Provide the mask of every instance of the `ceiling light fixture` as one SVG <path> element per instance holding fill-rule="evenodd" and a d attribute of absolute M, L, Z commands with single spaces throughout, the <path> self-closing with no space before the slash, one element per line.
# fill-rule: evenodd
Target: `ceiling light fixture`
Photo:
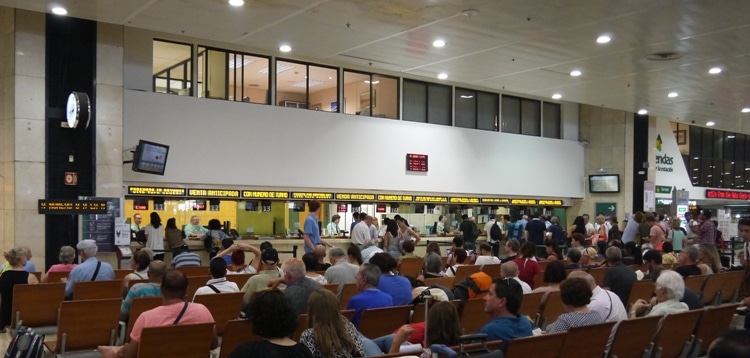
<path fill-rule="evenodd" d="M 467 10 L 463 10 L 462 13 L 463 15 L 471 18 L 479 14 L 480 13 L 479 10 L 475 9 L 465 9 Z"/>
<path fill-rule="evenodd" d="M 579 70 L 574 70 L 570 72 L 570 76 L 577 77 L 582 75 L 582 72 Z"/>
<path fill-rule="evenodd" d="M 715 124 L 715 122 L 713 121 L 709 121 L 705 124 L 708 126 L 714 126 Z"/>
<path fill-rule="evenodd" d="M 238 7 L 244 5 L 244 0 L 229 0 L 228 2 L 230 6 Z"/>
<path fill-rule="evenodd" d="M 558 99 L 562 98 L 562 95 L 558 93 L 556 93 L 552 95 L 552 99 Z"/>
<path fill-rule="evenodd" d="M 437 78 L 441 80 L 444 80 L 448 78 L 448 75 L 445 73 L 442 73 L 438 74 Z"/>
<path fill-rule="evenodd" d="M 741 112 L 744 113 L 750 113 L 750 107 L 746 107 L 742 109 Z"/>
<path fill-rule="evenodd" d="M 735 137 L 735 135 L 728 135 L 727 138 L 730 139 L 734 139 Z"/>
<path fill-rule="evenodd" d="M 291 46 L 287 45 L 281 45 L 279 48 L 280 51 L 283 52 L 290 52 L 292 50 Z"/>
<path fill-rule="evenodd" d="M 679 94 L 676 92 L 670 92 L 668 95 L 669 98 L 674 98 L 678 96 Z"/>
<path fill-rule="evenodd" d="M 441 48 L 445 46 L 446 46 L 446 42 L 444 40 L 440 39 L 433 41 L 432 45 L 437 48 Z"/>
<path fill-rule="evenodd" d="M 722 72 L 722 69 L 718 67 L 713 67 L 708 71 L 710 75 L 711 74 L 718 74 Z"/>
<path fill-rule="evenodd" d="M 640 109 L 637 113 L 640 115 L 644 115 L 648 114 L 648 110 L 644 109 Z"/>
<path fill-rule="evenodd" d="M 604 35 L 602 35 L 597 38 L 596 42 L 600 44 L 604 44 L 610 42 L 611 40 L 610 36 Z"/>
<path fill-rule="evenodd" d="M 51 10 L 52 13 L 58 15 L 67 15 L 68 13 L 68 12 L 65 8 L 60 6 L 55 6 L 57 7 L 53 7 Z"/>
<path fill-rule="evenodd" d="M 379 84 L 379 80 L 369 81 L 371 80 L 364 80 L 364 83 L 371 84 Z"/>
<path fill-rule="evenodd" d="M 466 99 L 470 99 L 475 97 L 472 95 L 461 95 L 460 98 Z"/>

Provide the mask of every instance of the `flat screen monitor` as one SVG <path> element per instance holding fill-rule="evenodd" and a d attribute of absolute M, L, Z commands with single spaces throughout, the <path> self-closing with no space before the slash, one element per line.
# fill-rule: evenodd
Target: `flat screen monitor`
<path fill-rule="evenodd" d="M 620 193 L 619 184 L 619 174 L 603 174 L 601 175 L 589 175 L 589 192 L 594 193 Z"/>
<path fill-rule="evenodd" d="M 132 169 L 133 171 L 159 175 L 164 175 L 169 149 L 168 145 L 161 144 L 140 140 L 138 145 L 136 148 L 133 160 Z"/>

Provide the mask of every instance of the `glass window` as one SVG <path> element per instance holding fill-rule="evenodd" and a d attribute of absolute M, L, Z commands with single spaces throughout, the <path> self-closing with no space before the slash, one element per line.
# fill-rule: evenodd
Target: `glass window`
<path fill-rule="evenodd" d="M 276 97 L 277 105 L 290 108 L 307 108 L 307 65 L 299 63 L 280 60 L 276 62 Z"/>
<path fill-rule="evenodd" d="M 396 78 L 372 74 L 349 71 L 344 71 L 344 102 L 343 113 L 369 116 L 373 116 L 385 118 L 398 119 L 398 79 Z"/>
<path fill-rule="evenodd" d="M 411 80 L 404 80 L 403 87 L 403 120 L 409 121 L 427 123 L 427 87 L 425 83 Z"/>
<path fill-rule="evenodd" d="M 228 99 L 228 77 L 227 73 L 228 63 L 228 54 L 224 51 L 210 49 L 199 47 L 199 59 L 201 84 L 199 96 L 202 97 L 216 99 Z"/>
<path fill-rule="evenodd" d="M 543 102 L 543 116 L 542 121 L 542 125 L 543 137 L 561 139 L 561 105 L 556 103 Z"/>
<path fill-rule="evenodd" d="M 689 133 L 689 153 L 691 157 L 698 157 L 702 155 L 702 128 L 695 126 L 690 126 Z"/>
<path fill-rule="evenodd" d="M 502 132 L 520 134 L 521 132 L 521 98 L 508 96 L 502 95 L 502 113 L 501 117 L 502 125 Z"/>
<path fill-rule="evenodd" d="M 431 83 L 427 85 L 428 115 L 427 119 L 428 123 L 452 126 L 452 104 L 451 97 L 452 89 L 450 86 L 434 84 Z"/>
<path fill-rule="evenodd" d="M 540 111 L 541 103 L 542 102 L 528 99 L 521 99 L 521 116 L 522 134 L 536 136 L 540 136 L 541 132 L 541 115 Z"/>
<path fill-rule="evenodd" d="M 746 136 L 742 134 L 736 134 L 734 141 L 734 160 L 741 162 L 746 160 L 750 158 L 746 158 L 745 155 Z"/>
<path fill-rule="evenodd" d="M 722 151 L 723 155 L 723 159 L 734 161 L 735 159 L 735 149 L 736 135 L 733 133 L 725 132 L 725 136 L 723 140 L 723 149 Z"/>
<path fill-rule="evenodd" d="M 191 96 L 192 61 L 191 52 L 192 50 L 191 45 L 164 41 L 160 40 L 153 40 L 153 62 L 152 66 L 153 80 L 153 91 L 155 92 Z"/>
<path fill-rule="evenodd" d="M 498 110 L 499 112 L 498 94 L 486 92 L 478 91 L 477 122 L 477 128 L 483 130 L 498 131 Z"/>
<path fill-rule="evenodd" d="M 713 130 L 706 128 L 702 128 L 701 141 L 701 149 L 702 151 L 700 156 L 707 158 L 714 158 L 713 151 Z"/>
<path fill-rule="evenodd" d="M 715 158 L 719 159 L 723 158 L 723 154 L 722 152 L 723 148 L 724 136 L 724 132 L 719 130 L 714 130 L 713 133 L 713 158 Z"/>
<path fill-rule="evenodd" d="M 455 127 L 472 128 L 477 128 L 477 102 L 478 100 L 476 91 L 468 90 L 469 89 L 455 88 Z"/>
<path fill-rule="evenodd" d="M 228 99 L 239 102 L 266 104 L 270 104 L 270 77 L 267 70 L 270 62 L 269 58 L 255 56 L 242 53 L 230 53 L 228 55 L 229 82 L 228 84 L 229 88 Z"/>
<path fill-rule="evenodd" d="M 399 119 L 399 82 L 398 78 L 373 74 L 371 83 L 372 85 L 372 98 L 371 102 L 374 104 L 372 110 L 373 117 L 374 116 L 393 119 Z"/>
<path fill-rule="evenodd" d="M 309 97 L 310 109 L 319 111 L 334 112 L 338 112 L 338 69 L 312 65 L 308 65 L 308 70 L 307 87 L 309 90 Z"/>

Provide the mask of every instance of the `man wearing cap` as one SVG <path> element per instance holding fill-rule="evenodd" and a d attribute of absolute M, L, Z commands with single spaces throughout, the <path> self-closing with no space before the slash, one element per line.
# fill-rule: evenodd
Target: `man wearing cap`
<path fill-rule="evenodd" d="M 260 271 L 246 282 L 242 289 L 245 294 L 243 298 L 243 304 L 248 304 L 253 294 L 266 289 L 272 279 L 282 278 L 282 276 L 277 267 L 279 260 L 277 249 L 269 248 L 262 252 L 261 259 Z"/>
<path fill-rule="evenodd" d="M 93 281 L 114 280 L 114 271 L 110 264 L 99 261 L 96 257 L 98 250 L 95 240 L 88 239 L 80 241 L 77 246 L 82 262 L 71 271 L 67 280 L 65 291 L 65 297 L 69 300 L 73 298 L 73 290 L 75 282 L 88 281 Z"/>

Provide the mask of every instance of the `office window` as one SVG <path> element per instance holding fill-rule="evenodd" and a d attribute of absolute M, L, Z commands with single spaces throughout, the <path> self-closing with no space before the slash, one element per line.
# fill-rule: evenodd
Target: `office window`
<path fill-rule="evenodd" d="M 425 83 L 411 80 L 404 80 L 403 89 L 403 120 L 416 122 L 427 123 L 427 87 Z"/>
<path fill-rule="evenodd" d="M 448 86 L 429 83 L 427 86 L 427 122 L 430 123 L 451 126 L 452 124 L 452 103 L 451 98 L 452 88 Z"/>
<path fill-rule="evenodd" d="M 561 139 L 561 105 L 556 103 L 543 102 L 542 123 L 542 136 L 548 138 L 552 138 Z"/>
<path fill-rule="evenodd" d="M 277 105 L 292 108 L 298 108 L 332 112 L 338 112 L 338 69 L 295 62 L 277 60 L 276 65 L 276 95 Z"/>
<path fill-rule="evenodd" d="M 153 91 L 155 92 L 189 96 L 191 92 L 192 60 L 191 55 L 191 45 L 159 40 L 153 40 L 153 61 L 152 65 L 153 81 Z"/>
<path fill-rule="evenodd" d="M 477 128 L 477 104 L 478 100 L 476 91 L 459 88 L 455 88 L 455 127 L 472 128 Z"/>
<path fill-rule="evenodd" d="M 541 136 L 541 102 L 527 99 L 521 99 L 521 134 L 536 136 Z"/>
<path fill-rule="evenodd" d="M 498 125 L 499 99 L 498 94 L 486 92 L 477 91 L 477 128 L 479 129 L 493 131 L 498 131 Z"/>
<path fill-rule="evenodd" d="M 344 71 L 344 88 L 343 113 L 350 114 L 396 119 L 398 119 L 398 79 L 396 78 L 368 73 L 364 73 L 349 71 Z"/>
<path fill-rule="evenodd" d="M 501 121 L 502 125 L 501 128 L 502 132 L 508 133 L 521 134 L 521 98 L 502 95 L 502 109 Z"/>
<path fill-rule="evenodd" d="M 210 48 L 200 46 L 198 50 L 198 79 L 199 97 L 251 103 L 270 104 L 269 91 L 270 83 L 267 69 L 270 62 L 268 58 L 242 53 Z"/>

